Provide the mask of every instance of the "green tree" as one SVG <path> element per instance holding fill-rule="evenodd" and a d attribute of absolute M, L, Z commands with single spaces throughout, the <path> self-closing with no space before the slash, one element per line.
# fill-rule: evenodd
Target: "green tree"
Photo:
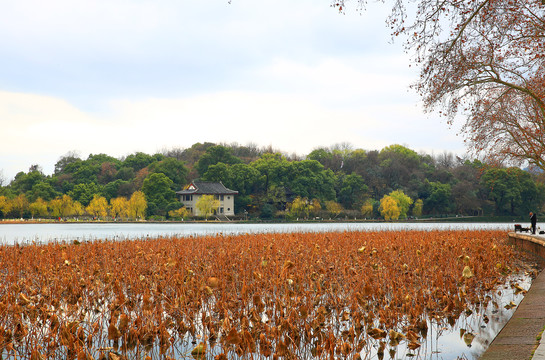
<path fill-rule="evenodd" d="M 72 164 L 79 162 L 83 161 L 82 160 L 79 155 L 75 151 L 71 151 L 60 158 L 59 159 L 55 165 L 54 172 L 54 174 L 58 175 L 66 173 L 68 167 Z"/>
<path fill-rule="evenodd" d="M 216 212 L 220 205 L 220 200 L 216 199 L 214 195 L 201 195 L 195 205 L 197 209 L 199 214 L 207 219 L 208 217 Z"/>
<path fill-rule="evenodd" d="M 222 182 L 227 188 L 238 191 L 239 193 L 235 198 L 235 208 L 237 211 L 250 210 L 252 203 L 252 201 L 261 188 L 261 175 L 257 169 L 247 164 L 241 164 L 228 165 L 221 162 L 210 166 L 202 178 L 205 181 L 211 181 Z"/>
<path fill-rule="evenodd" d="M 176 158 L 185 162 L 186 166 L 193 169 L 195 165 L 206 151 L 209 147 L 216 146 L 216 144 L 208 142 L 203 143 L 197 143 L 193 144 L 190 148 L 184 149 L 180 154 L 176 154 Z M 172 157 L 169 153 L 166 155 Z"/>
<path fill-rule="evenodd" d="M 449 184 L 445 184 L 438 182 L 429 182 L 430 188 L 431 188 L 429 197 L 426 200 L 425 205 L 429 212 L 440 213 L 447 213 L 451 210 L 452 202 L 452 198 L 451 187 Z"/>
<path fill-rule="evenodd" d="M 164 155 L 157 154 L 154 156 L 140 152 L 129 155 L 125 158 L 120 167 L 125 167 L 132 168 L 135 173 L 142 169 L 147 167 L 155 161 L 159 161 L 164 159 Z"/>
<path fill-rule="evenodd" d="M 187 178 L 189 171 L 182 161 L 177 160 L 174 158 L 166 158 L 158 162 L 152 163 L 149 167 L 150 173 L 162 173 L 168 177 L 172 182 L 172 189 L 176 191 L 180 189 L 187 182 Z"/>
<path fill-rule="evenodd" d="M 284 157 L 278 153 L 272 154 L 268 153 L 265 154 L 259 159 L 249 164 L 253 167 L 260 173 L 261 178 L 262 190 L 266 197 L 271 187 L 279 188 L 285 191 L 286 187 L 289 182 L 290 177 L 293 171 L 292 164 Z"/>
<path fill-rule="evenodd" d="M 317 148 L 319 149 L 314 149 L 311 153 L 307 155 L 307 159 L 314 160 L 319 162 L 326 168 L 334 170 L 334 171 L 340 169 L 342 161 L 341 157 L 336 157 L 329 149 L 325 148 Z"/>
<path fill-rule="evenodd" d="M 232 150 L 224 146 L 217 145 L 208 148 L 195 165 L 195 167 L 200 175 L 204 175 L 208 170 L 209 166 L 219 163 L 219 162 L 230 165 L 240 163 L 242 162 L 240 158 L 237 157 L 232 154 Z"/>
<path fill-rule="evenodd" d="M 89 183 L 80 183 L 75 185 L 72 190 L 68 192 L 69 196 L 76 201 L 80 202 L 84 206 L 88 206 L 92 200 L 96 195 L 102 195 L 102 187 L 92 182 Z"/>
<path fill-rule="evenodd" d="M 108 199 L 110 200 L 114 198 L 121 197 L 129 198 L 135 190 L 135 184 L 132 182 L 126 181 L 119 179 L 117 179 L 103 186 L 101 193 Z"/>
<path fill-rule="evenodd" d="M 266 203 L 260 209 L 259 217 L 263 219 L 270 219 L 274 217 L 277 211 L 277 210 L 272 204 Z"/>
<path fill-rule="evenodd" d="M 103 162 L 108 162 L 115 163 L 120 161 L 112 157 L 105 154 L 95 154 L 97 155 L 90 154 L 86 160 L 77 162 L 70 164 L 65 168 L 65 172 L 71 175 L 73 184 L 90 183 L 99 184 L 99 175 L 101 175 L 102 167 Z"/>
<path fill-rule="evenodd" d="M 354 173 L 348 175 L 342 175 L 338 177 L 339 189 L 337 194 L 337 198 L 344 208 L 353 209 L 362 203 L 363 199 L 366 195 L 368 191 L 368 187 L 364 183 L 362 176 Z"/>
<path fill-rule="evenodd" d="M 169 205 L 173 203 L 178 203 L 176 207 L 177 209 L 180 205 L 176 198 L 175 192 L 172 188 L 173 181 L 162 173 L 152 173 L 143 181 L 142 192 L 146 195 L 146 199 L 148 204 L 148 213 L 151 215 L 156 215 L 165 216 L 168 212 Z"/>
<path fill-rule="evenodd" d="M 56 191 L 49 180 L 47 181 L 43 181 L 35 183 L 27 194 L 30 201 L 34 201 L 40 198 L 45 201 L 49 201 L 60 195 L 58 191 Z"/>
<path fill-rule="evenodd" d="M 516 209 L 521 203 L 521 187 L 516 176 L 513 176 L 513 171 L 501 168 L 490 168 L 485 172 L 481 178 L 481 182 L 484 187 L 488 197 L 491 200 L 495 202 L 495 207 L 496 215 L 509 214 L 514 214 Z"/>
<path fill-rule="evenodd" d="M 342 171 L 347 174 L 357 174 L 363 177 L 367 173 L 371 170 L 369 165 L 371 159 L 368 158 L 368 154 L 365 150 L 359 149 L 355 149 L 355 150 L 348 152 L 344 157 L 342 164 Z M 376 152 L 372 153 L 375 154 Z"/>
<path fill-rule="evenodd" d="M 302 197 L 311 198 L 316 198 L 323 201 L 330 200 L 335 200 L 335 178 L 334 173 L 330 170 L 325 170 L 322 164 L 315 160 L 304 160 L 300 161 L 295 161 L 291 163 L 291 171 L 287 174 L 289 180 L 286 186 L 295 194 Z"/>
<path fill-rule="evenodd" d="M 543 195 L 538 192 L 538 187 L 531 174 L 516 167 L 510 168 L 490 168 L 485 171 L 481 178 L 481 183 L 489 200 L 494 201 L 496 214 L 527 215 L 529 211 L 535 211 L 541 207 L 543 203 Z"/>
<path fill-rule="evenodd" d="M 545 193 L 543 192 L 544 184 L 536 181 L 529 172 L 517 168 L 513 168 L 513 172 L 516 177 L 521 188 L 521 202 L 516 209 L 513 209 L 515 214 L 525 215 L 529 213 L 530 211 L 535 212 L 542 207 L 545 199 Z"/>
<path fill-rule="evenodd" d="M 37 165 L 30 168 L 28 173 L 21 172 L 17 173 L 15 177 L 10 184 L 10 188 L 17 194 L 20 194 L 30 192 L 35 185 L 42 182 L 46 182 L 47 180 L 46 176 L 42 173 Z"/>
<path fill-rule="evenodd" d="M 207 171 L 200 177 L 204 181 L 216 182 L 220 182 L 224 184 L 228 188 L 232 188 L 233 180 L 232 181 L 233 172 L 230 166 L 224 163 L 220 162 L 209 166 Z"/>
<path fill-rule="evenodd" d="M 135 177 L 136 172 L 133 168 L 126 166 L 124 166 L 120 168 L 116 174 L 116 180 L 129 181 L 133 180 Z"/>
<path fill-rule="evenodd" d="M 380 166 L 382 174 L 382 177 L 390 189 L 400 189 L 408 185 L 411 179 L 420 175 L 421 173 L 420 164 L 421 166 L 421 160 L 418 154 L 412 150 L 400 145 L 392 145 L 382 149 L 379 154 Z"/>

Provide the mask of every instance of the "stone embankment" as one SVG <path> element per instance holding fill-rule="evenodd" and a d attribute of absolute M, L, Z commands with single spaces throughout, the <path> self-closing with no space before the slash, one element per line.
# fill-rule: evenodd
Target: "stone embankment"
<path fill-rule="evenodd" d="M 545 271 L 542 271 L 533 282 L 528 292 L 509 321 L 492 342 L 486 352 L 481 356 L 480 360 L 545 360 L 545 339 L 541 339 L 542 334 L 545 326 Z M 534 254 L 545 263 L 545 235 L 532 235 L 529 233 L 512 232 L 508 234 L 510 242 L 519 248 Z"/>

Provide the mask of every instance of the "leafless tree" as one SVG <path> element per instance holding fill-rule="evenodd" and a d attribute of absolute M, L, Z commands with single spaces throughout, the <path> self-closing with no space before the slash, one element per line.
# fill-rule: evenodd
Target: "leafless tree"
<path fill-rule="evenodd" d="M 459 112 L 466 118 L 462 131 L 465 135 L 469 149 L 476 155 L 483 154 L 491 161 L 528 162 L 545 170 L 545 0 L 391 0 L 393 5 L 391 14 L 387 20 L 394 36 L 405 35 L 407 50 L 414 55 L 414 60 L 420 67 L 420 77 L 414 87 L 421 95 L 426 109 L 432 110 L 438 109 L 451 122 Z M 347 5 L 348 0 L 341 0 L 333 3 L 340 11 Z M 366 0 L 358 0 L 357 4 L 363 8 Z"/>

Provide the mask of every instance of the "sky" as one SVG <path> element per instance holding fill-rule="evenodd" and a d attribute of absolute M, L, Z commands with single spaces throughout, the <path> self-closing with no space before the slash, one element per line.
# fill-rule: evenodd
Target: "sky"
<path fill-rule="evenodd" d="M 370 4 L 364 13 L 351 8 L 341 15 L 328 0 L 215 0 L 199 1 L 177 0 L 19 0 L 2 3 L 0 14 L 0 172 L 6 180 L 36 164 L 48 175 L 53 173 L 54 164 L 64 155 L 74 151 L 84 160 L 91 154 L 103 153 L 120 158 L 139 151 L 151 154 L 174 148 L 187 148 L 198 142 L 254 144 L 304 156 L 317 148 L 346 143 L 357 149 L 378 150 L 393 144 L 401 144 L 418 152 L 431 154 L 464 153 L 463 138 L 436 113 L 424 113 L 420 98 L 409 86 L 418 80 L 418 71 L 402 48 L 402 39 L 393 40 L 385 23 L 390 8 L 382 4 Z"/>

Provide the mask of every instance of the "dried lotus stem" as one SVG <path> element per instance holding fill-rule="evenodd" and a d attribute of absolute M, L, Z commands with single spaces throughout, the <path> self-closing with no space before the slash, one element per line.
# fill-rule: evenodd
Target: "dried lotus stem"
<path fill-rule="evenodd" d="M 388 351 L 392 357 L 400 346 L 416 351 L 424 344 L 430 319 L 446 324 L 453 323 L 460 315 L 494 301 L 486 297 L 511 274 L 523 269 L 533 271 L 519 254 L 505 243 L 505 233 L 498 231 L 403 231 L 399 232 L 363 232 L 263 234 L 84 242 L 0 247 L 0 356 L 27 359 L 55 358 L 110 359 L 173 358 L 260 358 L 272 356 L 305 359 L 338 357 L 358 359 L 360 352 L 379 351 L 379 357 Z M 514 292 L 524 293 L 525 289 L 513 283 Z"/>

